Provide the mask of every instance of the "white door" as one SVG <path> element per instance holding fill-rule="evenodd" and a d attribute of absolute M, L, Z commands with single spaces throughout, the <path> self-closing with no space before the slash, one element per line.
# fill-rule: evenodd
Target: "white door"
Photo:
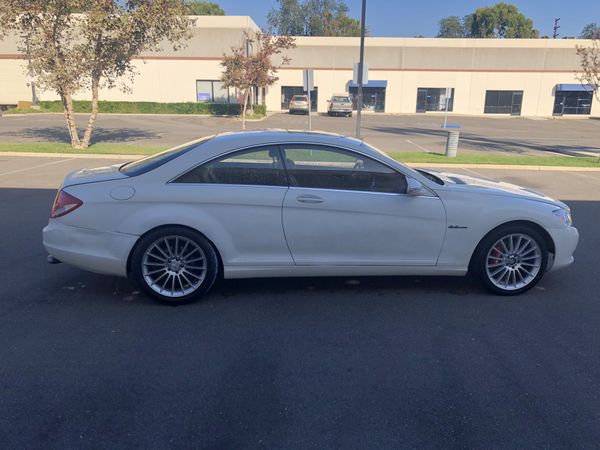
<path fill-rule="evenodd" d="M 283 218 L 285 236 L 295 263 L 299 265 L 435 265 L 442 245 L 446 228 L 445 210 L 437 196 L 410 196 L 405 194 L 407 182 L 404 175 L 379 162 L 355 153 L 331 147 L 304 145 L 291 145 L 283 147 L 286 168 L 291 186 L 284 199 Z"/>
<path fill-rule="evenodd" d="M 218 247 L 225 266 L 268 265 L 266 266 L 293 265 L 293 261 L 284 236 L 281 217 L 283 200 L 288 189 L 288 185 L 278 147 L 270 147 L 262 146 L 225 155 L 201 165 L 187 172 L 169 184 L 169 198 L 182 203 L 183 207 L 194 207 L 199 229 L 208 233 Z"/>

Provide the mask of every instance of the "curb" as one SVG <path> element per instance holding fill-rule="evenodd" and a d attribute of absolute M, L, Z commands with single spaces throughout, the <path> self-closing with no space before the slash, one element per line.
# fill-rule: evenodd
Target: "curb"
<path fill-rule="evenodd" d="M 575 171 L 590 172 L 600 172 L 600 167 L 556 166 L 522 165 L 481 164 L 470 164 L 432 163 L 421 163 L 409 162 L 404 164 L 412 168 L 418 168 L 425 167 L 433 169 L 479 169 L 502 170 L 542 171 L 550 171 L 571 172 Z M 105 159 L 132 160 L 151 155 L 129 154 L 96 154 L 74 153 L 51 153 L 19 152 L 0 152 L 0 156 L 36 157 L 57 158 Z"/>

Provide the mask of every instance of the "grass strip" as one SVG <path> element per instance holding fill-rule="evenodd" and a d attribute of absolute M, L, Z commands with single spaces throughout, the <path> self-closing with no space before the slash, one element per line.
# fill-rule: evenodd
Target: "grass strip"
<path fill-rule="evenodd" d="M 454 158 L 448 158 L 439 153 L 407 152 L 392 151 L 388 153 L 393 158 L 404 163 L 419 163 L 472 164 L 515 165 L 548 166 L 575 167 L 593 167 L 600 168 L 597 157 L 538 156 L 518 155 L 504 155 L 481 153 L 460 154 Z M 149 155 L 167 149 L 163 146 L 147 146 L 130 144 L 108 143 L 95 144 L 84 150 L 73 150 L 69 144 L 63 143 L 44 143 L 35 142 L 31 143 L 0 143 L 0 152 L 56 153 L 81 154 L 104 154 L 109 155 L 114 154 Z"/>

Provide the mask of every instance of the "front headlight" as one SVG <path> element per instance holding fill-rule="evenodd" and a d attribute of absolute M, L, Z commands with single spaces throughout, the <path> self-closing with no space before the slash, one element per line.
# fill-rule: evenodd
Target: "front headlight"
<path fill-rule="evenodd" d="M 571 226 L 572 224 L 572 219 L 571 215 L 570 210 L 562 208 L 553 211 L 553 214 L 560 219 L 561 219 L 566 226 Z"/>

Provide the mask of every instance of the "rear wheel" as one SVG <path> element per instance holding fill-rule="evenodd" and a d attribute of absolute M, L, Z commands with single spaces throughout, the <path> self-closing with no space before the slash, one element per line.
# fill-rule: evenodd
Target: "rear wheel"
<path fill-rule="evenodd" d="M 492 292 L 503 295 L 516 295 L 526 291 L 535 286 L 544 275 L 548 259 L 548 248 L 544 239 L 533 227 L 523 226 L 505 226 L 488 235 L 481 243 L 478 248 L 478 253 L 476 257 L 476 269 L 485 286 Z"/>
<path fill-rule="evenodd" d="M 211 288 L 218 274 L 218 261 L 216 253 L 209 241 L 197 232 L 183 227 L 169 227 L 156 230 L 143 237 L 132 254 L 132 274 L 142 289 L 160 302 L 174 305 L 188 303 L 197 299 Z"/>

